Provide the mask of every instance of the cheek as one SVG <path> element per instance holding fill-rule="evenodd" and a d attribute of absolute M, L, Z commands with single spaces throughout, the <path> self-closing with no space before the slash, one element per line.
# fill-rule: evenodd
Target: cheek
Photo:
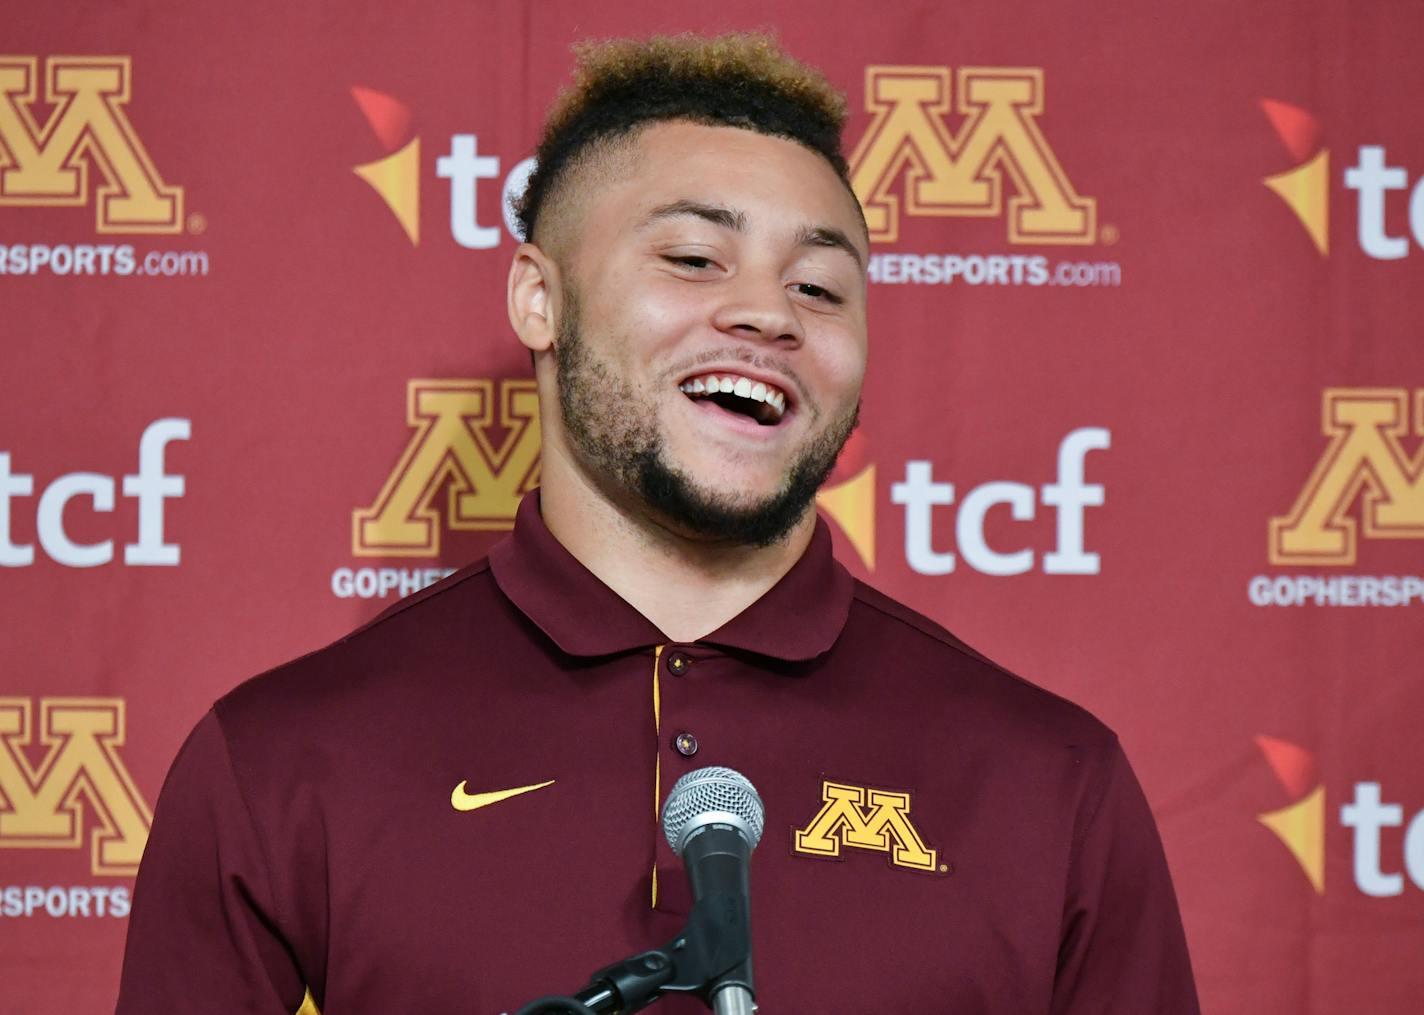
<path fill-rule="evenodd" d="M 839 403 L 854 403 L 859 397 L 866 366 L 866 346 L 863 339 L 842 335 L 822 342 L 817 360 L 817 366 L 829 396 Z"/>
<path fill-rule="evenodd" d="M 675 346 L 707 318 L 706 310 L 688 286 L 668 284 L 659 279 L 611 277 L 603 291 L 604 297 L 597 301 L 597 318 L 604 333 L 614 335 L 631 358 L 651 366 L 650 359 L 661 351 Z"/>

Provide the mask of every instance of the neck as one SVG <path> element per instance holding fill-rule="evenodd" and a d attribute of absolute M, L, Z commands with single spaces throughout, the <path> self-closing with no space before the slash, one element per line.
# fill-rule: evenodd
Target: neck
<path fill-rule="evenodd" d="M 716 630 L 751 605 L 779 581 L 803 554 L 814 530 L 815 516 L 811 509 L 785 539 L 765 547 L 692 539 L 671 529 L 634 504 L 619 504 L 604 494 L 568 455 L 547 447 L 541 466 L 540 504 L 543 521 L 555 538 L 584 566 L 674 642 L 692 642 Z"/>

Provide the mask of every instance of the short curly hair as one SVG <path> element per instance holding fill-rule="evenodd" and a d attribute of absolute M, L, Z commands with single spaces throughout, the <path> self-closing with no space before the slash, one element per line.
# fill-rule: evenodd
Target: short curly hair
<path fill-rule="evenodd" d="M 677 120 L 741 128 L 791 140 L 823 156 L 850 190 L 847 163 L 841 149 L 841 133 L 847 117 L 847 100 L 819 71 L 789 57 L 770 36 L 759 33 L 732 33 L 709 38 L 688 34 L 583 42 L 574 47 L 577 60 L 574 85 L 562 93 L 551 109 L 535 154 L 536 164 L 522 196 L 511 202 L 525 238 L 533 240 L 546 204 L 558 201 L 558 192 L 573 170 L 591 155 L 632 136 L 650 123 Z"/>

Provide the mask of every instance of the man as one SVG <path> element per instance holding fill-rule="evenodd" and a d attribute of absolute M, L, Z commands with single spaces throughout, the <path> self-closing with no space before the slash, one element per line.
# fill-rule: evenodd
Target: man
<path fill-rule="evenodd" d="M 583 50 L 577 84 L 552 112 L 521 212 L 529 240 L 515 253 L 507 297 L 513 328 L 534 357 L 544 439 L 540 490 L 522 503 L 513 535 L 485 560 L 402 602 L 345 640 L 245 684 L 218 702 L 185 744 L 164 788 L 136 893 L 119 1012 L 503 1012 L 543 994 L 578 990 L 593 969 L 667 940 L 686 920 L 690 890 L 656 823 L 664 792 L 682 772 L 717 763 L 746 773 L 768 803 L 768 829 L 751 865 L 756 986 L 762 1011 L 846 1013 L 1190 1013 L 1198 1010 L 1177 909 L 1151 816 L 1113 734 L 1082 710 L 1003 671 L 932 623 L 853 580 L 835 561 L 811 500 L 855 424 L 866 355 L 866 232 L 838 145 L 845 103 L 820 77 L 755 36 L 611 43 Z M 670 998 L 661 1010 L 699 1010 L 695 1000 Z"/>

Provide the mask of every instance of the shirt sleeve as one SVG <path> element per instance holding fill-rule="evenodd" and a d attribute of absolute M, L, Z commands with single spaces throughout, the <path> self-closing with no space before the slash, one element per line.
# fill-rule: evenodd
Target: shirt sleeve
<path fill-rule="evenodd" d="M 1120 746 L 1114 741 L 1096 792 L 1086 800 L 1072 857 L 1052 1009 L 1053 1015 L 1199 1015 L 1200 1011 L 1179 911 L 1161 843 L 1148 804 Z"/>
<path fill-rule="evenodd" d="M 209 711 L 182 747 L 165 781 L 136 882 L 116 1015 L 199 1015 L 293 1015 L 303 1003 L 304 980 L 282 931 L 263 846 L 235 778 L 225 739 L 216 715 Z"/>

